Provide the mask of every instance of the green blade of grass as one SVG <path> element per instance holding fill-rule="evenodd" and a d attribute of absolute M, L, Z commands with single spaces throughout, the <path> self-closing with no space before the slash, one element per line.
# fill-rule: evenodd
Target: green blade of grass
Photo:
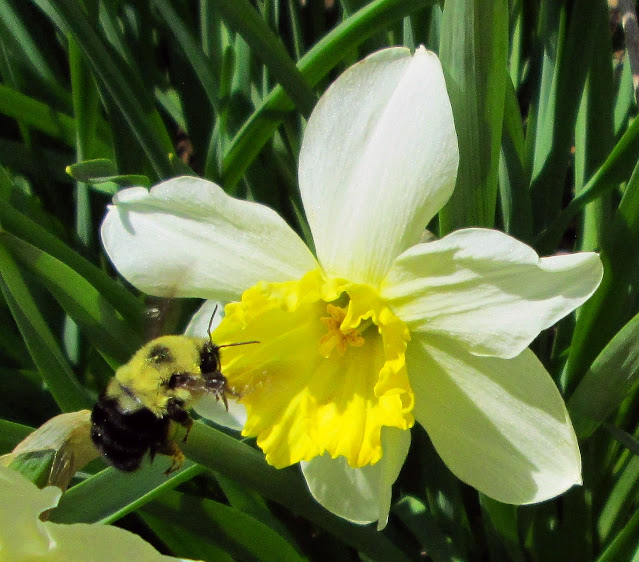
<path fill-rule="evenodd" d="M 219 114 L 221 109 L 218 96 L 219 92 L 219 86 L 212 60 L 207 57 L 198 43 L 175 9 L 171 2 L 167 0 L 152 0 L 154 4 L 164 21 L 171 31 L 180 45 L 185 54 L 209 99 L 209 101 L 217 114 Z"/>
<path fill-rule="evenodd" d="M 569 226 L 577 214 L 589 203 L 616 187 L 622 182 L 627 180 L 639 158 L 639 119 L 635 119 L 609 154 L 603 163 L 592 176 L 580 192 L 561 212 L 536 239 L 535 246 L 542 253 L 549 253 L 557 244 L 560 237 Z"/>
<path fill-rule="evenodd" d="M 631 456 L 626 464 L 620 472 L 612 490 L 601 510 L 597 525 L 599 538 L 604 545 L 611 541 L 614 536 L 621 530 L 630 516 L 635 510 L 636 497 L 639 492 L 639 457 Z"/>
<path fill-rule="evenodd" d="M 138 74 L 134 74 L 93 28 L 78 3 L 71 0 L 34 0 L 45 12 L 54 11 L 66 27 L 62 31 L 71 33 L 83 51 L 92 69 L 123 115 L 133 134 L 137 139 L 159 178 L 165 178 L 171 175 L 168 155 L 173 149 L 170 138 Z"/>
<path fill-rule="evenodd" d="M 575 194 L 581 193 L 587 180 L 603 162 L 612 149 L 614 141 L 613 120 L 613 75 L 610 60 L 611 45 L 608 7 L 600 1 L 591 7 L 589 33 L 586 40 L 582 43 L 582 55 L 588 62 L 586 79 L 580 101 L 575 134 Z M 612 217 L 612 203 L 609 197 L 602 197 L 585 207 L 578 245 L 580 250 L 598 250 Z"/>
<path fill-rule="evenodd" d="M 189 458 L 215 471 L 234 479 L 255 490 L 265 497 L 283 505 L 295 513 L 306 518 L 335 535 L 367 556 L 376 560 L 405 560 L 406 556 L 383 535 L 370 526 L 363 527 L 352 524 L 330 513 L 313 500 L 299 471 L 294 467 L 279 470 L 267 464 L 261 453 L 225 434 L 197 422 L 190 433 L 188 442 L 183 445 L 183 449 Z"/>
<path fill-rule="evenodd" d="M 179 532 L 181 540 L 173 543 L 174 549 L 180 556 L 201 557 L 205 553 L 193 550 L 194 545 L 212 544 L 222 548 L 236 560 L 258 560 L 266 562 L 301 562 L 307 559 L 299 554 L 295 548 L 277 532 L 256 519 L 236 509 L 208 499 L 175 492 L 169 492 L 155 499 L 155 501 L 144 506 L 141 516 L 162 539 L 171 537 L 174 533 Z M 210 529 L 216 529 L 213 534 Z M 206 559 L 211 559 L 209 554 Z"/>
<path fill-rule="evenodd" d="M 596 560 L 596 562 L 616 562 L 624 560 L 629 560 L 636 561 L 639 550 L 639 542 L 637 538 L 639 535 L 639 511 L 636 511 L 625 525 L 616 535 L 613 541 L 606 547 L 602 553 Z"/>
<path fill-rule="evenodd" d="M 629 319 L 629 297 L 628 288 L 635 276 L 639 262 L 639 254 L 635 251 L 639 244 L 639 165 L 637 165 L 632 175 L 611 226 L 610 235 L 606 239 L 601 254 L 601 258 L 604 265 L 604 276 L 600 286 L 595 293 L 582 307 L 578 316 L 573 336 L 568 359 L 562 378 L 563 386 L 570 391 L 574 388 L 578 376 L 583 376 L 593 361 L 611 339 Z"/>
<path fill-rule="evenodd" d="M 512 83 L 508 79 L 506 86 L 505 104 L 503 130 L 499 168 L 499 188 L 503 226 L 505 231 L 518 239 L 528 243 L 532 242 L 532 214 L 529 191 L 528 193 L 529 178 L 526 171 L 524 137 L 521 114 L 515 92 Z"/>
<path fill-rule="evenodd" d="M 582 52 L 584 42 L 591 34 L 591 14 L 600 0 L 588 0 L 580 9 L 572 11 L 566 3 L 542 0 L 540 12 L 539 35 L 546 40 L 538 42 L 541 49 L 537 56 L 541 74 L 540 86 L 533 100 L 531 112 L 534 116 L 528 130 L 527 140 L 531 163 L 531 193 L 535 231 L 541 230 L 559 213 L 564 195 L 564 187 L 570 161 L 570 153 L 578 104 L 586 74 L 587 59 Z"/>
<path fill-rule="evenodd" d="M 619 408 L 624 400 L 633 390 L 639 382 L 639 327 L 639 313 L 619 331 L 605 347 L 592 364 L 568 401 L 568 407 L 577 435 L 581 438 L 588 437 Z"/>
<path fill-rule="evenodd" d="M 107 468 L 69 489 L 62 497 L 56 509 L 52 512 L 50 520 L 59 523 L 111 523 L 134 511 L 155 498 L 202 473 L 203 468 L 187 461 L 182 468 L 168 476 L 157 466 L 159 461 L 153 464 L 146 463 L 138 470 L 132 473 L 125 473 L 113 468 Z"/>
<path fill-rule="evenodd" d="M 46 324 L 12 256 L 0 239 L 0 287 L 36 366 L 61 410 L 66 412 L 79 410 L 90 406 L 92 401 L 84 389 L 77 380 L 68 362 L 63 355 L 56 340 Z"/>
<path fill-rule="evenodd" d="M 45 104 L 14 90 L 7 86 L 0 84 L 0 113 L 20 120 L 25 124 L 63 142 L 71 147 L 75 147 L 76 139 L 76 121 L 70 116 L 55 110 Z M 112 152 L 108 138 L 108 133 L 105 127 L 101 126 L 97 135 L 94 135 L 95 151 L 102 156 L 108 158 Z"/>
<path fill-rule="evenodd" d="M 460 158 L 456 186 L 451 197 L 439 214 L 440 235 L 444 235 L 458 228 L 472 226 L 492 227 L 494 222 L 497 192 L 499 153 L 502 131 L 507 74 L 508 36 L 508 0 L 492 2 L 457 0 L 448 0 L 444 8 L 441 33 L 440 53 L 454 116 L 459 146 Z"/>
<path fill-rule="evenodd" d="M 264 20 L 247 0 L 214 0 L 213 4 L 216 6 L 223 20 L 240 34 L 251 48 L 254 54 L 262 60 L 297 108 L 303 115 L 308 116 L 316 102 L 317 98 L 303 75 L 290 58 L 279 39 L 268 26 Z"/>
<path fill-rule="evenodd" d="M 31 427 L 6 420 L 0 418 L 0 454 L 4 454 L 10 452 L 16 445 L 35 430 Z"/>
<path fill-rule="evenodd" d="M 121 285 L 109 277 L 103 272 L 42 227 L 31 219 L 4 203 L 0 208 L 0 222 L 2 228 L 56 258 L 65 264 L 84 278 L 102 294 L 127 320 L 135 330 L 143 330 L 146 322 L 145 309 L 143 304 Z"/>
<path fill-rule="evenodd" d="M 198 422 L 192 428 L 187 442 L 179 444 L 187 456 L 201 465 L 184 469 L 178 474 L 191 469 L 200 471 L 205 467 L 227 476 L 254 490 L 315 523 L 375 560 L 393 560 L 400 562 L 408 558 L 384 536 L 372 527 L 363 527 L 351 524 L 325 510 L 312 499 L 300 474 L 294 468 L 279 470 L 267 464 L 262 454 L 232 437 Z M 113 469 L 108 469 L 72 488 L 62 498 L 59 506 L 52 514 L 51 520 L 58 522 L 111 522 L 142 505 L 166 489 L 175 487 L 155 464 L 135 472 L 124 474 Z"/>
<path fill-rule="evenodd" d="M 102 296 L 101 292 L 75 271 L 49 254 L 6 232 L 1 236 L 5 245 L 22 265 L 34 272 L 63 308 L 93 343 L 95 347 L 121 363 L 126 362 L 137 349 L 144 343 L 142 338 L 124 322 L 119 318 L 114 307 Z"/>

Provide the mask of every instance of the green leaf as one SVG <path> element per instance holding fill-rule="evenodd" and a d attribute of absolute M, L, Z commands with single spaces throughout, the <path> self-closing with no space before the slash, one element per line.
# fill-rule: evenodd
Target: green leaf
<path fill-rule="evenodd" d="M 405 496 L 392 508 L 393 514 L 397 515 L 403 523 L 417 539 L 434 562 L 456 562 L 464 559 L 459 553 L 455 545 L 451 543 L 443 532 L 436 518 L 418 498 L 411 496 Z"/>
<path fill-rule="evenodd" d="M 110 95 L 125 119 L 131 131 L 143 149 L 159 178 L 170 177 L 170 170 L 167 154 L 173 150 L 170 138 L 141 80 L 109 46 L 91 25 L 80 4 L 72 0 L 34 0 L 45 12 L 53 10 L 65 27 L 62 31 L 71 33 L 84 53 L 94 73 L 98 77 L 103 88 Z"/>
<path fill-rule="evenodd" d="M 639 511 L 636 511 L 625 525 L 616 535 L 612 541 L 605 549 L 601 555 L 596 560 L 596 562 L 618 562 L 624 560 L 632 560 L 633 562 L 637 560 L 637 553 L 639 549 L 638 539 L 639 533 Z"/>
<path fill-rule="evenodd" d="M 75 147 L 76 137 L 76 122 L 72 117 L 54 109 L 43 103 L 14 90 L 6 85 L 0 84 L 0 113 L 18 119 L 24 124 L 42 132 L 52 137 L 60 140 L 70 147 Z M 94 138 L 95 152 L 108 157 L 112 152 L 107 132 L 104 127 L 101 127 L 98 134 Z"/>
<path fill-rule="evenodd" d="M 92 401 L 84 389 L 79 383 L 42 316 L 12 257 L 4 245 L 4 241 L 0 238 L 0 287 L 36 366 L 61 410 L 67 412 L 88 408 Z"/>
<path fill-rule="evenodd" d="M 101 292 L 75 271 L 49 254 L 5 232 L 2 240 L 23 266 L 34 272 L 64 309 L 99 350 L 121 363 L 126 362 L 137 349 L 144 343 L 141 337 L 120 319 L 112 305 L 102 296 Z"/>
<path fill-rule="evenodd" d="M 601 509 L 599 518 L 597 522 L 597 531 L 602 544 L 609 542 L 624 525 L 633 512 L 636 511 L 635 501 L 639 490 L 639 456 L 631 456 L 626 464 L 620 472 L 612 490 Z"/>
<path fill-rule="evenodd" d="M 542 0 L 539 12 L 539 33 L 545 39 L 539 42 L 538 62 L 541 66 L 541 80 L 530 110 L 531 116 L 527 133 L 527 141 L 531 162 L 531 196 L 535 231 L 541 230 L 560 211 L 564 193 L 564 186 L 570 160 L 570 152 L 578 106 L 576 102 L 580 97 L 586 75 L 588 57 L 583 55 L 584 43 L 591 36 L 592 14 L 600 0 L 586 0 L 580 9 L 571 11 L 568 4 L 551 0 Z"/>
<path fill-rule="evenodd" d="M 114 163 L 110 159 L 99 158 L 101 159 L 84 160 L 70 165 L 66 167 L 66 173 L 76 180 L 83 182 L 88 182 L 96 178 L 100 178 L 117 175 L 118 171 Z"/>
<path fill-rule="evenodd" d="M 278 562 L 282 561 L 299 562 L 307 559 L 299 554 L 294 547 L 270 527 L 232 507 L 207 499 L 174 492 L 169 492 L 143 507 L 142 516 L 146 523 L 164 540 L 168 539 L 171 547 L 182 556 L 210 559 L 211 554 L 201 550 L 203 544 L 212 544 L 226 552 L 235 560 L 254 560 Z M 179 535 L 180 541 L 170 540 L 172 536 Z M 194 545 L 200 546 L 198 550 L 193 549 Z"/>
<path fill-rule="evenodd" d="M 500 144 L 501 142 L 507 73 L 508 39 L 508 0 L 489 2 L 478 0 L 447 0 L 444 9 L 441 33 L 440 54 L 452 107 L 459 144 L 460 159 L 455 190 L 449 201 L 439 214 L 440 234 L 444 235 L 458 228 L 472 226 L 493 227 L 495 214 Z"/>
<path fill-rule="evenodd" d="M 609 154 L 604 162 L 591 177 L 580 192 L 548 226 L 545 230 L 540 233 L 535 242 L 535 247 L 539 249 L 540 253 L 550 253 L 557 245 L 559 240 L 563 233 L 570 225 L 576 215 L 588 204 L 607 192 L 617 187 L 622 182 L 627 180 L 639 158 L 639 119 L 635 119 Z"/>
<path fill-rule="evenodd" d="M 575 193 L 582 191 L 587 180 L 606 158 L 614 144 L 613 117 L 613 76 L 609 53 L 612 49 L 609 22 L 609 11 L 607 6 L 599 1 L 590 6 L 589 23 L 589 31 L 586 40 L 581 43 L 582 55 L 588 63 L 587 74 L 580 102 L 575 133 Z M 578 246 L 580 250 L 598 250 L 612 218 L 612 205 L 609 197 L 603 197 L 591 203 L 585 208 Z"/>
<path fill-rule="evenodd" d="M 581 438 L 588 437 L 619 408 L 624 400 L 637 386 L 639 375 L 639 313 L 633 318 L 608 343 L 592 364 L 568 401 L 568 407 L 577 435 Z"/>
<path fill-rule="evenodd" d="M 298 109 L 303 115 L 308 116 L 317 100 L 316 96 L 303 75 L 290 58 L 277 36 L 273 33 L 264 20 L 247 0 L 214 0 L 213 4 L 218 10 L 222 19 L 242 36 L 257 57 L 261 59 Z"/>
<path fill-rule="evenodd" d="M 230 505 L 236 509 L 260 521 L 271 528 L 276 531 L 290 542 L 295 542 L 286 526 L 276 517 L 272 514 L 266 502 L 263 497 L 253 490 L 247 488 L 231 478 L 216 473 L 215 477 L 220 487 L 227 498 Z"/>
<path fill-rule="evenodd" d="M 56 453 L 54 449 L 48 449 L 32 452 L 24 453 L 19 455 L 10 463 L 8 467 L 20 473 L 40 488 L 42 488 L 47 485 Z"/>
<path fill-rule="evenodd" d="M 0 419 L 0 453 L 3 454 L 7 453 L 14 449 L 16 445 L 34 431 L 34 428 L 21 424 L 2 419 Z"/>
<path fill-rule="evenodd" d="M 630 434 L 615 426 L 611 424 L 606 424 L 605 426 L 608 431 L 612 436 L 635 456 L 639 456 L 639 441 Z"/>
<path fill-rule="evenodd" d="M 610 228 L 610 234 L 604 242 L 601 257 L 604 267 L 604 276 L 600 286 L 595 293 L 582 307 L 578 316 L 566 367 L 562 376 L 565 387 L 569 389 L 575 384 L 577 376 L 583 376 L 595 358 L 615 334 L 629 319 L 630 312 L 628 306 L 630 297 L 628 289 L 639 266 L 639 253 L 635 252 L 639 244 L 639 163 L 635 168 Z"/>
<path fill-rule="evenodd" d="M 499 188 L 503 226 L 505 231 L 520 240 L 530 243 L 532 239 L 532 215 L 530 197 L 528 190 L 529 178 L 526 171 L 524 137 L 521 115 L 516 95 L 511 82 L 507 80 L 506 88 L 503 131 L 501 143 L 501 152 L 499 164 Z"/>
<path fill-rule="evenodd" d="M 142 330 L 146 322 L 145 308 L 143 304 L 122 286 L 108 276 L 38 224 L 4 203 L 0 208 L 0 224 L 2 228 L 56 258 L 65 264 L 87 280 L 94 287 L 119 311 L 136 330 Z"/>
<path fill-rule="evenodd" d="M 185 54 L 209 99 L 209 101 L 217 114 L 219 114 L 221 109 L 218 96 L 219 86 L 212 60 L 208 58 L 196 40 L 175 9 L 171 2 L 167 0 L 153 0 L 154 5 L 160 14 L 166 24 L 170 29 Z"/>
<path fill-rule="evenodd" d="M 146 462 L 138 471 L 126 473 L 113 468 L 108 468 L 72 487 L 63 495 L 57 508 L 52 512 L 50 520 L 59 523 L 111 523 L 132 512 L 155 498 L 200 474 L 204 469 L 187 461 L 182 468 L 167 476 L 162 469 L 169 466 L 164 457 L 158 457 L 153 464 Z"/>

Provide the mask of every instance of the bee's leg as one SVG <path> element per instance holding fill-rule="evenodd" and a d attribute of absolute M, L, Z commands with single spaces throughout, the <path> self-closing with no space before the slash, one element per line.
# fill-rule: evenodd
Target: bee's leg
<path fill-rule="evenodd" d="M 228 401 L 225 393 L 235 394 L 227 387 L 227 381 L 223 374 L 220 371 L 216 372 L 203 374 L 206 381 L 206 387 L 209 392 L 213 392 L 217 400 L 221 398 L 228 412 Z"/>
<path fill-rule="evenodd" d="M 159 453 L 171 457 L 172 461 L 171 466 L 163 473 L 167 476 L 180 469 L 186 458 L 184 454 L 175 442 L 168 440 L 156 451 Z"/>
<path fill-rule="evenodd" d="M 182 402 L 172 397 L 167 404 L 167 417 L 186 428 L 186 434 L 183 441 L 186 442 L 190 431 L 194 423 L 188 412 L 183 407 Z"/>

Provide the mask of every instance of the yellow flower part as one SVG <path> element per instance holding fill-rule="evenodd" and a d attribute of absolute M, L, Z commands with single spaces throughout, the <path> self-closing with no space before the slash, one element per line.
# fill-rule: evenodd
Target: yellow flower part
<path fill-rule="evenodd" d="M 296 281 L 257 284 L 243 293 L 241 301 L 226 306 L 224 319 L 212 336 L 219 344 L 252 340 L 261 342 L 255 346 L 223 349 L 222 367 L 230 388 L 246 408 L 248 417 L 243 432 L 244 436 L 255 436 L 269 463 L 280 468 L 327 453 L 333 457 L 344 456 L 351 467 L 360 467 L 377 462 L 382 457 L 381 428 L 385 426 L 407 429 L 413 425 L 414 396 L 407 376 L 405 353 L 409 335 L 407 327 L 390 310 L 373 287 L 337 279 L 326 279 L 318 269 Z"/>

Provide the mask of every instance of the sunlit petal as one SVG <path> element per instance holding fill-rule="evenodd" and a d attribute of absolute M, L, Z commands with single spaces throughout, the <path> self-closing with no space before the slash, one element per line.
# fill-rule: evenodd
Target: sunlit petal
<path fill-rule="evenodd" d="M 414 246 L 397 259 L 382 287 L 381 293 L 396 314 L 409 326 L 411 333 L 440 334 L 456 339 L 474 354 L 512 358 L 521 353 L 542 330 L 549 327 L 587 300 L 601 282 L 602 265 L 597 253 L 581 253 L 539 258 L 532 248 L 498 231 L 483 229 L 465 229 L 453 233 L 440 240 Z"/>
<path fill-rule="evenodd" d="M 261 280 L 283 281 L 299 277 L 316 266 L 315 260 L 303 242 L 276 212 L 262 205 L 230 197 L 217 185 L 202 179 L 191 177 L 181 177 L 161 183 L 149 191 L 143 188 L 131 188 L 118 193 L 103 222 L 101 232 L 104 248 L 120 274 L 139 289 L 153 295 L 209 298 L 229 301 L 238 298 L 243 290 Z"/>
<path fill-rule="evenodd" d="M 436 56 L 422 47 L 413 55 L 405 48 L 387 49 L 374 54 L 347 70 L 327 91 L 317 105 L 308 123 L 300 153 L 299 178 L 304 207 L 312 231 L 319 260 L 328 274 L 374 285 L 381 281 L 394 259 L 404 250 L 417 242 L 428 222 L 449 198 L 454 186 L 458 161 L 457 140 L 449 101 L 440 62 Z"/>
<path fill-rule="evenodd" d="M 528 349 L 513 359 L 501 359 L 475 356 L 444 338 L 432 336 L 412 340 L 408 350 L 407 361 L 412 375 L 411 383 L 416 395 L 415 412 L 416 420 L 424 426 L 440 456 L 455 475 L 481 492 L 504 503 L 523 504 L 538 502 L 554 497 L 581 481 L 581 461 L 576 437 L 561 396 L 550 376 L 533 353 Z"/>
<path fill-rule="evenodd" d="M 90 560 L 94 562 L 109 562 L 113 560 L 137 560 L 145 562 L 167 561 L 179 559 L 162 555 L 140 537 L 126 530 L 101 524 L 60 524 L 40 521 L 40 514 L 56 506 L 62 493 L 59 488 L 50 486 L 40 490 L 22 475 L 4 466 L 0 466 L 0 559 L 9 561 L 28 560 L 40 560 L 52 562 L 62 562 Z"/>
<path fill-rule="evenodd" d="M 45 554 L 49 551 L 51 544 L 51 539 L 44 525 L 39 519 L 41 513 L 56 506 L 62 493 L 58 487 L 48 487 L 41 490 L 23 476 L 13 470 L 0 465 L 0 558 L 20 560 L 32 556 L 40 556 Z"/>
<path fill-rule="evenodd" d="M 344 457 L 333 459 L 327 454 L 315 458 L 308 462 L 302 462 L 301 467 L 309 489 L 316 501 L 333 513 L 354 523 L 363 524 L 378 521 L 378 528 L 382 529 L 386 524 L 391 502 L 392 486 L 398 475 L 407 454 L 410 443 L 410 431 L 386 427 L 382 433 L 382 439 L 384 454 L 378 463 L 360 468 L 351 468 Z"/>

